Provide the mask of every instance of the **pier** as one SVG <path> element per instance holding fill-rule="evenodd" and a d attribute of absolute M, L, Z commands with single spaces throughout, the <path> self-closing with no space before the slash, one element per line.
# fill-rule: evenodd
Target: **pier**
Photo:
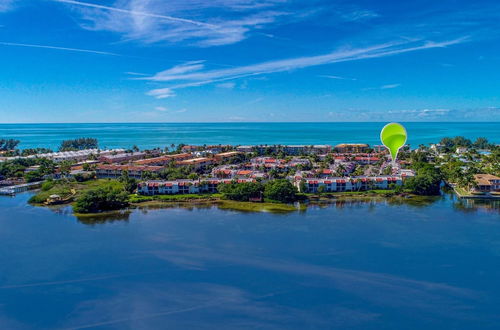
<path fill-rule="evenodd" d="M 22 184 L 0 188 L 0 195 L 13 195 L 33 189 L 39 188 L 41 186 L 42 182 L 43 181 L 38 181 L 40 182 L 35 182 Z"/>

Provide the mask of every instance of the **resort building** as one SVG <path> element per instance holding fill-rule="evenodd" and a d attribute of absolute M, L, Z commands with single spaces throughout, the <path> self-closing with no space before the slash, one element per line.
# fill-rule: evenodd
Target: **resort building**
<path fill-rule="evenodd" d="M 58 152 L 39 154 L 27 156 L 6 157 L 5 160 L 20 159 L 25 159 L 44 158 L 53 160 L 54 162 L 71 161 L 83 161 L 88 159 L 91 157 L 96 157 L 102 155 L 108 155 L 114 153 L 119 153 L 124 152 L 124 149 L 103 150 L 95 149 L 84 149 L 86 150 L 70 151 Z"/>
<path fill-rule="evenodd" d="M 334 147 L 335 152 L 340 153 L 361 153 L 365 152 L 369 149 L 369 145 L 367 144 L 349 144 L 343 143 L 345 144 L 339 144 Z"/>
<path fill-rule="evenodd" d="M 109 164 L 128 162 L 144 158 L 147 154 L 144 152 L 129 152 L 131 153 L 123 152 L 125 153 L 112 154 L 102 155 L 99 157 L 99 161 Z"/>
<path fill-rule="evenodd" d="M 186 153 L 189 153 L 200 150 L 203 148 L 200 146 L 190 145 L 186 145 L 181 148 L 182 151 Z"/>
<path fill-rule="evenodd" d="M 398 176 L 379 176 L 377 177 L 353 177 L 331 178 L 304 178 L 306 179 L 296 178 L 295 184 L 300 190 L 304 189 L 306 190 L 302 192 L 317 193 L 320 187 L 325 187 L 321 189 L 325 192 L 359 191 L 362 191 L 376 189 L 389 189 L 391 184 L 398 185 L 403 185 L 402 177 Z"/>
<path fill-rule="evenodd" d="M 237 149 L 236 150 L 240 152 L 249 153 L 254 152 L 254 146 L 239 146 L 235 148 Z"/>
<path fill-rule="evenodd" d="M 221 153 L 215 155 L 214 157 L 217 162 L 222 162 L 227 160 L 232 159 L 240 155 L 242 155 L 242 153 L 237 151 L 233 151 L 229 152 Z"/>
<path fill-rule="evenodd" d="M 97 166 L 96 173 L 97 178 L 118 178 L 122 176 L 123 172 L 127 171 L 129 177 L 137 179 L 141 179 L 146 172 L 151 173 L 159 173 L 164 168 L 160 166 L 143 166 L 121 165 L 110 165 L 102 164 Z"/>
<path fill-rule="evenodd" d="M 192 155 L 188 153 L 182 153 L 180 154 L 166 155 L 158 157 L 143 159 L 135 161 L 134 164 L 139 165 L 165 166 L 172 162 L 186 160 L 192 158 Z"/>
<path fill-rule="evenodd" d="M 191 166 L 195 169 L 197 169 L 195 170 L 207 168 L 206 167 L 213 164 L 213 160 L 209 158 L 202 157 L 200 158 L 196 158 L 179 161 L 176 162 L 177 166 Z"/>
<path fill-rule="evenodd" d="M 236 148 L 237 151 L 244 152 L 256 152 L 260 155 L 263 155 L 273 153 L 283 153 L 287 155 L 296 155 L 319 154 L 323 154 L 331 152 L 331 146 L 327 145 L 258 145 L 256 146 L 240 146 Z"/>
<path fill-rule="evenodd" d="M 494 175 L 488 174 L 475 174 L 474 177 L 477 186 L 476 190 L 482 192 L 495 192 L 500 191 L 500 177 Z"/>
<path fill-rule="evenodd" d="M 205 180 L 181 180 L 165 181 L 153 180 L 142 182 L 138 184 L 138 193 L 144 195 L 156 195 L 179 194 L 215 193 L 218 192 L 217 187 L 221 184 L 230 184 L 234 182 L 240 183 L 247 182 L 253 182 L 256 180 L 250 179 L 240 179 L 236 180 L 224 179 L 209 179 Z"/>

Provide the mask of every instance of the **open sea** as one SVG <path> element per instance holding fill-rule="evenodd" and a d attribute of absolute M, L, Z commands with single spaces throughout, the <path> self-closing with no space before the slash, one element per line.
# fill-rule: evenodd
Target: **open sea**
<path fill-rule="evenodd" d="M 200 145 L 207 144 L 227 144 L 240 145 L 271 144 L 335 144 L 347 142 L 359 143 L 380 144 L 380 131 L 386 123 L 378 122 L 373 123 L 361 122 L 329 123 L 123 123 L 101 124 L 0 124 L 0 138 L 14 138 L 21 141 L 20 148 L 46 147 L 56 150 L 62 140 L 81 137 L 91 137 L 99 139 L 100 148 L 129 148 L 135 145 L 144 148 L 162 147 L 180 143 Z M 442 138 L 462 135 L 468 138 L 487 137 L 491 142 L 500 143 L 500 122 L 440 123 L 409 122 L 404 124 L 408 133 L 408 143 L 413 146 L 437 142 Z"/>

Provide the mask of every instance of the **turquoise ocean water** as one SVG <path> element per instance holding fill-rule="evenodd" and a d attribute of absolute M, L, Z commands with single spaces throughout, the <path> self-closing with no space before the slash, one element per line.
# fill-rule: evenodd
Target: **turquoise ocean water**
<path fill-rule="evenodd" d="M 15 138 L 21 140 L 20 148 L 45 147 L 57 149 L 61 140 L 80 137 L 93 137 L 98 139 L 101 147 L 114 148 L 118 147 L 127 148 L 136 145 L 142 148 L 162 147 L 178 143 L 195 144 L 331 144 L 346 142 L 356 142 L 374 144 L 380 144 L 379 135 L 381 129 L 386 123 L 379 122 L 371 123 L 356 123 L 349 123 L 125 123 L 73 124 L 0 124 L 0 138 Z M 415 146 L 439 141 L 442 137 L 460 135 L 473 139 L 482 136 L 496 143 L 500 143 L 500 122 L 462 123 L 432 123 L 412 122 L 404 124 L 408 132 L 408 143 Z"/>

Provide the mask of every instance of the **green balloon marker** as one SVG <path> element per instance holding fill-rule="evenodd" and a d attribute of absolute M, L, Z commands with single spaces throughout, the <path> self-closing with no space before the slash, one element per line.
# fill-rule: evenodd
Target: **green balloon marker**
<path fill-rule="evenodd" d="M 392 160 L 393 164 L 396 160 L 397 155 L 400 148 L 405 145 L 407 138 L 407 133 L 405 128 L 401 124 L 397 123 L 390 123 L 385 125 L 381 131 L 380 135 L 381 141 L 389 150 L 391 155 Z"/>

